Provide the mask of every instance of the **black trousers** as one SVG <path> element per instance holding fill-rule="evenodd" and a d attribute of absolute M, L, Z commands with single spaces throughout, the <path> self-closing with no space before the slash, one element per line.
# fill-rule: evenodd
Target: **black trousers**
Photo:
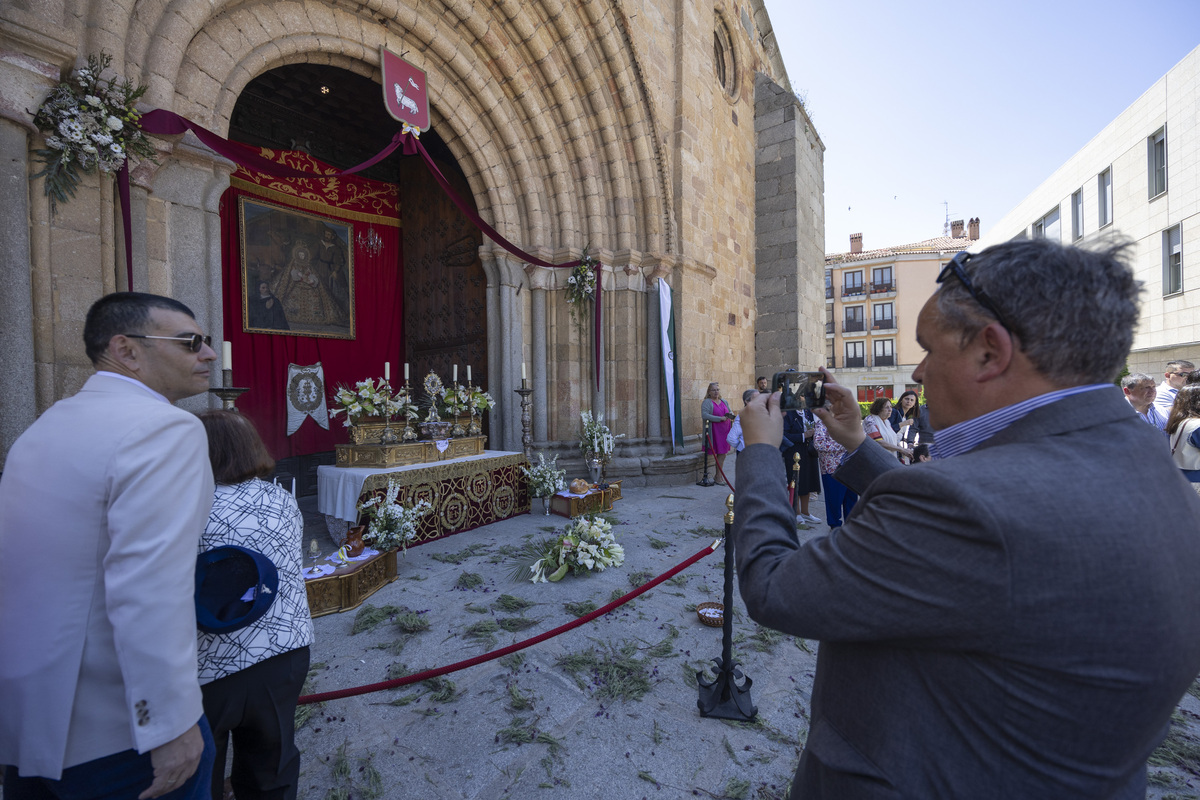
<path fill-rule="evenodd" d="M 232 786 L 238 800 L 295 800 L 297 795 L 300 755 L 294 743 L 294 717 L 296 702 L 304 684 L 310 661 L 309 647 L 305 646 L 270 658 L 201 687 L 205 712 L 211 726 L 216 746 L 216 760 L 213 768 L 212 800 L 222 800 L 227 749 L 232 735 L 233 748 Z"/>

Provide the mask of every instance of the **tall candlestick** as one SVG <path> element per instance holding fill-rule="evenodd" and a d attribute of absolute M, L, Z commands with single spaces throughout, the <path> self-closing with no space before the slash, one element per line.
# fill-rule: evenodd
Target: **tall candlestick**
<path fill-rule="evenodd" d="M 469 386 L 472 382 L 472 370 L 470 365 L 467 365 L 466 370 L 467 382 Z"/>
<path fill-rule="evenodd" d="M 384 376 L 385 382 L 390 382 L 390 362 L 385 362 L 384 367 Z"/>
<path fill-rule="evenodd" d="M 454 363 L 452 373 L 452 381 L 457 384 L 457 364 Z"/>
<path fill-rule="evenodd" d="M 522 364 L 521 377 L 523 381 L 527 380 L 526 364 L 523 360 Z"/>
<path fill-rule="evenodd" d="M 409 363 L 405 361 L 404 366 L 404 379 L 407 384 L 409 377 Z"/>
<path fill-rule="evenodd" d="M 232 345 L 228 340 L 222 343 L 222 369 L 232 369 Z"/>

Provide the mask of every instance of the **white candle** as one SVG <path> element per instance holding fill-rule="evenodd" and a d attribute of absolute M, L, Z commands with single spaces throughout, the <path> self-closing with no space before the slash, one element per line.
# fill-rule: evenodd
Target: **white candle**
<path fill-rule="evenodd" d="M 222 369 L 232 369 L 232 345 L 228 340 L 222 343 Z"/>
<path fill-rule="evenodd" d="M 452 373 L 452 381 L 457 384 L 457 364 L 454 363 Z"/>
<path fill-rule="evenodd" d="M 521 369 L 522 381 L 527 380 L 526 363 L 522 361 L 522 371 Z"/>
<path fill-rule="evenodd" d="M 472 370 L 470 365 L 467 365 L 466 370 L 467 382 L 469 386 L 472 382 Z"/>
<path fill-rule="evenodd" d="M 406 383 L 409 379 L 409 363 L 405 361 L 404 366 L 404 379 Z"/>
<path fill-rule="evenodd" d="M 390 382 L 390 362 L 385 362 L 384 369 L 384 377 L 385 381 Z"/>

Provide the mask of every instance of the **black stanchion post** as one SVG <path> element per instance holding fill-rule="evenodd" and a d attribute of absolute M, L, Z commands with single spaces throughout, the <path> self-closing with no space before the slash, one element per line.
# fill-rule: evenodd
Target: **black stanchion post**
<path fill-rule="evenodd" d="M 696 483 L 697 485 L 706 487 L 715 485 L 715 481 L 709 478 L 708 461 L 708 452 L 710 448 L 711 434 L 711 422 L 705 419 L 703 423 L 704 427 L 703 439 L 704 445 L 704 471 L 702 479 Z"/>
<path fill-rule="evenodd" d="M 716 676 L 712 682 L 705 681 L 702 672 L 697 674 L 699 685 L 698 709 L 703 717 L 748 721 L 753 720 L 757 713 L 750 694 L 752 679 L 744 674 L 732 657 L 733 563 L 733 544 L 732 533 L 734 496 L 730 494 L 726 500 L 725 531 L 724 595 L 722 651 L 721 657 L 713 659 L 717 667 Z"/>

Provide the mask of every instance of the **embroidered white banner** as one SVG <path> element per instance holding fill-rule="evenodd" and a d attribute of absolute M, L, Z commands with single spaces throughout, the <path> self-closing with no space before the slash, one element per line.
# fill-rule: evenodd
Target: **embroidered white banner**
<path fill-rule="evenodd" d="M 287 435 L 293 435 L 300 427 L 306 417 L 312 417 L 317 424 L 325 430 L 329 430 L 329 418 L 326 400 L 325 385 L 322 366 L 320 362 L 309 366 L 289 364 L 286 390 L 287 404 Z"/>

